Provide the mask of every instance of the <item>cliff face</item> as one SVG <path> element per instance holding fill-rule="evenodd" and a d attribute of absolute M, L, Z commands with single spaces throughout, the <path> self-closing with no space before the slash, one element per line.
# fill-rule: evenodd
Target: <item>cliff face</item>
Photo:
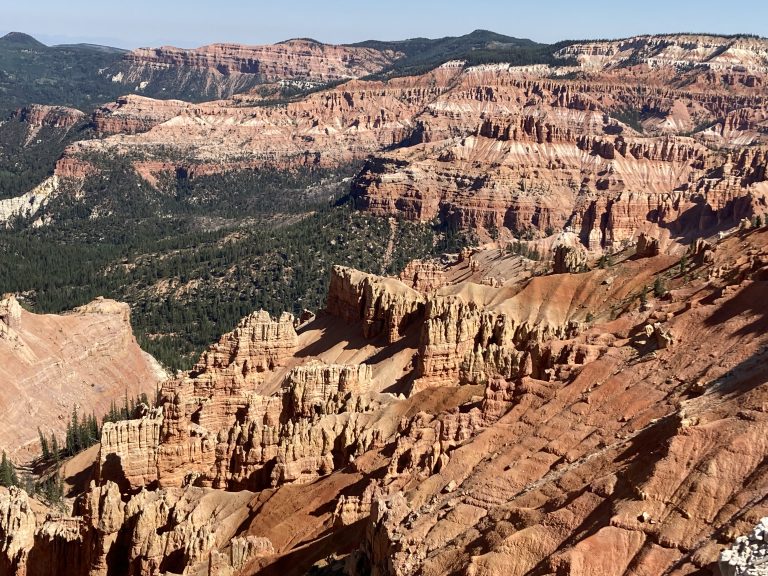
<path fill-rule="evenodd" d="M 86 117 L 84 113 L 78 110 L 61 106 L 52 106 L 34 104 L 18 109 L 12 116 L 13 119 L 26 123 L 34 128 L 39 128 L 45 126 L 67 130 L 71 128 Z"/>
<path fill-rule="evenodd" d="M 465 68 L 447 65 L 420 76 L 392 79 L 386 82 L 353 80 L 277 106 L 267 105 L 258 94 L 240 94 L 231 99 L 198 104 L 128 96 L 95 112 L 94 122 L 103 138 L 70 146 L 56 171 L 59 176 L 88 173 L 79 160 L 91 153 L 133 154 L 137 171 L 149 182 L 182 166 L 191 175 L 258 167 L 337 166 L 372 156 L 352 186 L 360 207 L 375 214 L 427 221 L 436 218 L 461 228 L 542 235 L 569 226 L 591 250 L 615 247 L 645 231 L 668 231 L 674 238 L 691 236 L 765 210 L 767 108 L 763 87 L 766 45 L 765 40 L 666 36 L 636 38 L 618 42 L 572 44 L 558 55 L 581 62 L 575 67 L 488 65 Z M 247 59 L 236 48 L 172 53 L 166 66 L 208 66 L 219 57 L 227 78 L 248 74 L 234 71 Z M 267 48 L 264 54 L 305 53 L 292 43 Z M 332 50 L 309 44 L 308 53 Z M 185 157 L 184 167 L 170 157 Z"/>
<path fill-rule="evenodd" d="M 100 135 L 119 134 L 133 134 L 146 131 L 156 125 L 161 124 L 179 115 L 191 105 L 179 100 L 158 100 L 135 95 L 127 95 L 94 111 L 92 121 L 95 129 Z"/>
<path fill-rule="evenodd" d="M 768 274 L 768 231 L 737 231 L 712 243 L 693 246 L 682 275 L 676 257 L 626 251 L 613 255 L 617 263 L 577 273 L 537 275 L 515 256 L 488 249 L 465 254 L 450 267 L 427 266 L 443 285 L 422 293 L 397 280 L 380 278 L 338 267 L 333 270 L 326 312 L 294 331 L 291 316 L 274 319 L 257 312 L 205 353 L 193 371 L 163 384 L 161 406 L 139 419 L 104 427 L 97 482 L 77 498 L 74 518 L 52 516 L 18 490 L 0 494 L 0 561 L 21 573 L 107 574 L 117 560 L 136 574 L 182 573 L 256 574 L 290 564 L 300 573 L 335 554 L 352 574 L 474 573 L 479 574 L 687 574 L 714 570 L 725 545 L 766 516 L 766 372 L 767 326 L 762 303 Z M 638 295 L 660 276 L 669 293 L 639 306 Z M 17 322 L 16 307 L 6 306 L 5 325 Z M 417 311 L 405 325 L 396 320 L 409 310 Z"/>
<path fill-rule="evenodd" d="M 103 430 L 100 464 L 102 480 L 113 480 L 123 487 L 139 488 L 154 482 L 166 487 L 190 484 L 220 488 L 258 490 L 290 482 L 306 483 L 328 474 L 355 453 L 366 450 L 373 440 L 370 429 L 369 415 L 389 400 L 371 389 L 372 371 L 369 365 L 327 363 L 319 359 L 297 366 L 298 341 L 291 314 L 274 321 L 263 311 L 249 317 L 203 355 L 188 376 L 165 382 L 162 388 L 162 406 L 143 419 L 108 425 Z"/>
<path fill-rule="evenodd" d="M 687 68 L 698 66 L 716 71 L 768 72 L 768 43 L 762 38 L 709 36 L 680 34 L 678 35 L 662 35 L 640 36 L 614 41 L 603 41 L 576 43 L 561 49 L 556 55 L 562 57 L 575 57 L 584 67 L 605 68 L 617 68 L 629 65 L 646 65 L 660 68 L 668 66 Z"/>
<path fill-rule="evenodd" d="M 513 70 L 479 68 L 466 70 L 458 84 L 420 116 L 421 144 L 373 157 L 353 183 L 359 206 L 378 215 L 400 215 L 410 219 L 428 221 L 437 218 L 462 228 L 540 233 L 569 227 L 579 234 L 584 245 L 593 249 L 616 245 L 636 237 L 645 226 L 667 229 L 674 235 L 696 234 L 766 208 L 765 147 L 747 152 L 714 152 L 700 143 L 724 142 L 722 130 L 694 131 L 692 115 L 714 122 L 736 110 L 760 120 L 765 104 L 761 97 L 688 93 L 637 85 L 638 79 L 612 85 L 597 77 L 593 82 L 521 79 Z M 668 124 L 643 122 L 644 135 L 621 121 L 629 110 L 650 110 L 649 117 L 668 118 Z M 762 139 L 745 127 L 745 131 L 728 132 L 736 143 L 741 138 Z M 680 125 L 680 106 L 689 118 Z M 693 131 L 693 138 L 670 135 Z"/>
<path fill-rule="evenodd" d="M 250 46 L 235 44 L 215 44 L 187 50 L 167 46 L 159 48 L 140 48 L 126 54 L 121 62 L 102 72 L 110 76 L 112 80 L 140 93 L 158 95 L 166 85 L 173 85 L 174 93 L 197 93 L 197 99 L 227 98 L 262 84 L 280 82 L 312 85 L 318 85 L 337 80 L 364 76 L 380 71 L 401 55 L 391 51 L 329 45 L 309 40 L 296 39 L 272 45 Z"/>
<path fill-rule="evenodd" d="M 131 331 L 128 305 L 107 300 L 99 300 L 65 315 L 39 315 L 26 312 L 10 294 L 0 301 L 0 414 L 5 425 L 0 433 L 0 447 L 11 455 L 15 461 L 26 461 L 39 454 L 38 427 L 48 438 L 53 432 L 61 439 L 74 408 L 81 414 L 106 414 L 113 399 L 127 394 L 133 397 L 141 393 L 153 396 L 157 383 L 167 377 L 158 364 L 140 349 Z"/>
<path fill-rule="evenodd" d="M 362 324 L 365 338 L 374 338 L 383 333 L 388 343 L 394 343 L 404 335 L 407 328 L 423 313 L 424 297 L 421 293 L 393 279 L 386 279 L 345 267 L 335 266 L 332 272 L 326 309 L 329 313 L 353 324 Z"/>
<path fill-rule="evenodd" d="M 196 104 L 171 100 L 160 101 L 138 96 L 127 96 L 94 112 L 94 124 L 104 138 L 78 142 L 67 149 L 63 158 L 70 162 L 92 153 L 135 153 L 141 160 L 134 162 L 138 172 L 151 181 L 152 174 L 173 171 L 180 166 L 168 157 L 184 157 L 183 167 L 192 175 L 255 167 L 339 166 L 362 158 L 373 152 L 396 145 L 409 138 L 414 130 L 413 118 L 426 103 L 446 90 L 447 77 L 455 74 L 456 70 L 439 70 L 418 79 L 397 79 L 386 83 L 353 80 L 338 87 L 314 93 L 298 101 L 279 106 L 265 106 L 258 95 L 240 95 L 232 100 Z M 60 164 L 57 174 L 64 168 Z"/>

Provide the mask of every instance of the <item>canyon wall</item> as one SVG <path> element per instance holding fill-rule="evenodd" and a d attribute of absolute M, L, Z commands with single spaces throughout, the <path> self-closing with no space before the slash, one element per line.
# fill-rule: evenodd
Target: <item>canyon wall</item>
<path fill-rule="evenodd" d="M 66 426 L 74 409 L 81 415 L 95 413 L 98 417 L 107 412 L 111 402 L 126 395 L 134 397 L 143 392 L 153 398 L 158 383 L 167 376 L 155 360 L 141 350 L 134 337 L 130 325 L 128 304 L 100 299 L 64 315 L 44 315 L 30 313 L 23 308 L 13 295 L 6 295 L 0 302 L 0 410 L 5 425 L 0 435 L 0 448 L 8 452 L 16 462 L 25 462 L 40 454 L 38 427 L 48 438 L 55 433 L 62 443 Z"/>
<path fill-rule="evenodd" d="M 175 94 L 190 94 L 195 100 L 225 98 L 256 88 L 262 84 L 281 83 L 307 88 L 343 79 L 362 77 L 379 71 L 402 55 L 392 51 L 324 44 L 306 39 L 296 39 L 272 45 L 252 46 L 237 44 L 213 44 L 194 49 L 182 49 L 169 46 L 158 48 L 140 48 L 127 53 L 119 63 L 99 72 L 110 77 L 113 82 L 124 85 L 126 90 L 148 95 L 161 96 L 166 87 Z"/>
<path fill-rule="evenodd" d="M 359 207 L 374 214 L 424 221 L 441 220 L 445 225 L 480 231 L 481 236 L 496 234 L 546 236 L 563 228 L 576 232 L 587 249 L 613 249 L 645 232 L 688 240 L 694 236 L 766 211 L 766 138 L 768 106 L 762 87 L 766 48 L 764 39 L 664 36 L 603 43 L 575 43 L 562 49 L 559 56 L 577 59 L 579 66 L 552 67 L 499 64 L 468 67 L 444 65 L 422 75 L 381 81 L 356 79 L 276 105 L 267 105 L 258 93 L 241 93 L 227 100 L 196 104 L 132 95 L 96 110 L 92 119 L 101 138 L 75 143 L 64 153 L 56 172 L 61 177 L 83 177 L 91 171 L 84 159 L 99 154 L 130 154 L 137 172 L 153 186 L 161 174 L 175 175 L 179 169 L 190 176 L 264 167 L 337 167 L 368 158 L 351 189 Z M 194 66 L 207 70 L 219 66 L 231 76 L 248 61 L 241 46 L 198 51 L 141 51 L 130 57 L 159 66 Z M 298 42 L 264 48 L 265 52 L 296 60 L 334 57 L 336 48 Z"/>
<path fill-rule="evenodd" d="M 522 257 L 477 249 L 450 266 L 413 264 L 441 276 L 443 286 L 421 293 L 399 281 L 335 267 L 330 284 L 327 310 L 296 329 L 289 314 L 276 319 L 257 311 L 207 351 L 193 370 L 163 384 L 160 405 L 139 419 L 108 425 L 103 430 L 98 480 L 76 498 L 73 517 L 56 515 L 18 489 L 0 493 L 0 563 L 20 574 L 106 574 L 117 560 L 135 573 L 256 574 L 290 564 L 299 572 L 329 562 L 354 574 L 470 573 L 559 574 L 713 573 L 728 542 L 751 530 L 768 511 L 763 502 L 766 453 L 765 382 L 766 318 L 760 304 L 768 277 L 768 231 L 745 229 L 693 248 L 681 274 L 677 257 L 616 252 L 614 264 L 575 273 L 536 275 L 491 285 L 476 282 L 505 263 L 510 267 Z M 663 278 L 668 292 L 640 303 L 639 294 L 657 278 Z M 8 327 L 25 314 L 9 304 L 1 316 Z M 401 333 L 397 319 L 409 310 L 416 311 Z M 740 566 L 744 550 L 724 556 Z"/>
<path fill-rule="evenodd" d="M 21 574 L 102 575 L 119 568 L 134 574 L 172 573 L 237 575 L 341 570 L 350 575 L 468 574 L 681 575 L 747 569 L 755 556 L 737 539 L 767 517 L 768 416 L 768 321 L 764 305 L 768 279 L 768 231 L 741 219 L 766 212 L 765 97 L 761 91 L 764 42 L 669 37 L 593 43 L 563 49 L 583 63 L 566 73 L 545 67 L 447 66 L 420 77 L 350 82 L 277 107 L 257 105 L 257 95 L 199 105 L 129 96 L 95 114 L 104 137 L 72 146 L 59 164 L 76 178 L 91 152 L 133 153 L 146 180 L 176 166 L 157 152 L 169 145 L 199 172 L 240 166 L 334 165 L 372 155 L 353 184 L 357 206 L 374 214 L 445 223 L 502 238 L 495 244 L 462 252 L 457 259 L 411 263 L 396 280 L 334 265 L 325 309 L 303 324 L 288 314 L 253 313 L 208 349 L 192 369 L 161 383 L 158 405 L 136 419 L 103 426 L 96 480 L 76 496 L 71 515 L 61 514 L 20 490 L 0 491 L 0 569 Z M 18 335 L 40 321 L 65 330 L 59 319 L 36 319 L 9 297 L 0 306 L 0 342 L 30 364 L 42 354 Z M 99 319 L 126 327 L 127 310 L 118 304 L 100 300 L 76 313 L 94 324 L 81 329 L 130 352 L 132 341 L 119 329 L 98 333 Z M 506 251 L 510 233 L 541 239 L 555 266 Z M 698 237 L 682 261 L 683 246 L 669 246 L 669 235 L 682 242 Z M 58 358 L 48 367 L 57 378 L 44 392 L 62 379 Z M 236 76 L 237 60 L 221 59 L 226 72 Z M 88 350 L 77 349 L 66 358 L 90 358 Z M 611 249 L 610 259 L 597 259 L 601 248 Z"/>

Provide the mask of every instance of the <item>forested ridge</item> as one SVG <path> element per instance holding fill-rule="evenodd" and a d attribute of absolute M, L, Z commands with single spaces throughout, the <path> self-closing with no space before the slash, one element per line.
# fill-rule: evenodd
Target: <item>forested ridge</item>
<path fill-rule="evenodd" d="M 68 130 L 47 126 L 41 126 L 30 139 L 30 127 L 25 121 L 14 115 L 10 115 L 0 123 L 0 199 L 18 196 L 30 191 L 53 173 L 57 161 L 67 146 L 74 141 L 92 137 L 92 131 L 89 125 L 89 121 L 85 119 Z"/>
<path fill-rule="evenodd" d="M 187 170 L 163 178 L 157 190 L 139 178 L 125 158 L 100 158 L 100 171 L 76 190 L 64 190 L 46 207 L 55 222 L 41 228 L 19 221 L 13 229 L 0 230 L 0 291 L 20 293 L 25 305 L 39 312 L 60 312 L 88 302 L 99 295 L 130 303 L 133 327 L 141 345 L 171 369 L 189 368 L 201 350 L 234 327 L 243 316 L 262 308 L 274 314 L 322 308 L 332 265 L 342 264 L 377 273 L 396 273 L 411 259 L 455 250 L 466 241 L 461 235 L 429 225 L 401 222 L 392 228 L 387 220 L 357 212 L 349 195 L 349 179 L 360 166 L 352 165 L 335 170 L 307 169 L 284 171 L 269 169 L 192 178 Z M 395 230 L 392 258 L 382 264 L 380 247 L 386 245 Z"/>

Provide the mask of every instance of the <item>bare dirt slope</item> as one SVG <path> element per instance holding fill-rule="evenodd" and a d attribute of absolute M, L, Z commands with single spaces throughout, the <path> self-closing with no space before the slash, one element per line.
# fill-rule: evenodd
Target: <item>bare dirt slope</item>
<path fill-rule="evenodd" d="M 49 437 L 54 432 L 63 440 L 65 429 L 74 408 L 81 414 L 100 416 L 107 412 L 113 400 L 121 405 L 125 394 L 132 398 L 143 392 L 153 397 L 158 382 L 166 376 L 159 364 L 140 349 L 132 333 L 127 305 L 107 300 L 97 300 L 70 313 L 61 315 L 37 315 L 24 310 L 11 295 L 0 301 L 0 420 L 3 424 L 0 434 L 0 446 L 20 462 L 39 454 L 38 427 Z"/>

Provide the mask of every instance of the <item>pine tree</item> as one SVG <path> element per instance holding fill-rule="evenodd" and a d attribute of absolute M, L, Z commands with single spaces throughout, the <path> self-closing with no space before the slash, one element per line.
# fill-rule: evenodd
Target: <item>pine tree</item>
<path fill-rule="evenodd" d="M 42 432 L 38 426 L 38 431 L 42 454 L 42 458 L 47 461 L 51 456 L 47 439 Z"/>
<path fill-rule="evenodd" d="M 4 450 L 0 462 L 0 486 L 9 487 L 18 485 L 18 478 L 14 466 L 7 457 L 6 453 Z"/>
<path fill-rule="evenodd" d="M 89 423 L 89 435 L 91 440 L 90 445 L 92 445 L 100 441 L 100 430 L 96 416 L 92 413 Z"/>
<path fill-rule="evenodd" d="M 60 502 L 63 497 L 63 481 L 57 472 L 46 480 L 40 485 L 38 485 L 38 489 L 49 503 L 54 504 Z"/>
<path fill-rule="evenodd" d="M 73 454 L 75 442 L 74 441 L 74 434 L 72 428 L 72 424 L 71 419 L 67 425 L 66 433 L 65 438 L 65 451 L 67 455 Z"/>
<path fill-rule="evenodd" d="M 72 415 L 71 425 L 73 437 L 73 444 L 72 448 L 71 455 L 73 455 L 77 453 L 81 450 L 82 444 L 81 426 L 80 425 L 78 413 L 76 408 L 74 407 Z"/>
<path fill-rule="evenodd" d="M 57 438 L 54 433 L 51 438 L 51 449 L 54 461 L 54 462 L 58 464 L 60 457 L 60 450 Z"/>

